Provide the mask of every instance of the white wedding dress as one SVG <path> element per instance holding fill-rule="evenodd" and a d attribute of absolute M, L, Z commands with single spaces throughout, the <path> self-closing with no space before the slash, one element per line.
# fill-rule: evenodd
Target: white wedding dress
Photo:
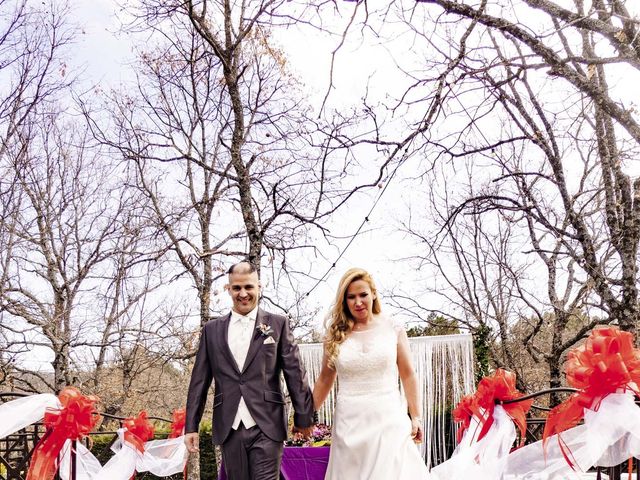
<path fill-rule="evenodd" d="M 411 424 L 404 397 L 400 395 L 396 360 L 398 332 L 388 319 L 379 318 L 370 330 L 352 332 L 340 346 L 338 357 L 335 362 L 338 378 L 338 390 L 332 432 L 332 439 L 329 462 L 325 480 L 420 480 L 429 478 L 428 470 L 422 457 L 411 437 Z"/>

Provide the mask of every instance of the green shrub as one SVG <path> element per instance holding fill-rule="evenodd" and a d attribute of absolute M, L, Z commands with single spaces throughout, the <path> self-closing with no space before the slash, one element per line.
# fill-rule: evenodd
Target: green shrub
<path fill-rule="evenodd" d="M 212 436 L 210 428 L 208 432 L 204 429 L 201 428 L 199 437 L 200 457 L 200 478 L 204 480 L 217 480 L 218 476 L 217 471 L 217 465 L 214 447 L 212 441 Z"/>

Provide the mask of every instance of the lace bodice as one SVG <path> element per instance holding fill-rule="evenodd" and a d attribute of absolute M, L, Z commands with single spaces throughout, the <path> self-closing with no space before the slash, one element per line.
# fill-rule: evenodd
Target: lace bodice
<path fill-rule="evenodd" d="M 370 330 L 351 332 L 339 348 L 335 363 L 338 379 L 338 387 L 332 429 L 332 442 L 325 480 L 427 480 L 430 475 L 422 457 L 411 436 L 411 421 L 407 413 L 407 404 L 399 389 L 397 361 L 397 345 L 401 327 L 394 326 L 391 320 L 381 317 L 374 317 L 375 322 Z"/>
<path fill-rule="evenodd" d="M 383 319 L 376 325 L 368 330 L 352 332 L 340 346 L 338 355 L 335 362 L 338 378 L 340 396 L 386 393 L 398 389 L 397 350 L 397 333 L 390 321 Z"/>

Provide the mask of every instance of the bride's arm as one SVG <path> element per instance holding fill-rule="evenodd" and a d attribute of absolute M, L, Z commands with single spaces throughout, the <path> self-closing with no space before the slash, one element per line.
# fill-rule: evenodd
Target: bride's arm
<path fill-rule="evenodd" d="M 401 328 L 398 332 L 397 360 L 398 370 L 407 401 L 410 416 L 412 420 L 412 435 L 417 443 L 422 442 L 422 408 L 418 391 L 418 384 L 411 360 L 409 343 L 405 330 Z"/>
<path fill-rule="evenodd" d="M 336 378 L 336 371 L 328 366 L 328 358 L 325 350 L 323 355 L 322 366 L 320 374 L 315 382 L 313 392 L 314 410 L 319 410 L 331 390 L 331 389 Z"/>

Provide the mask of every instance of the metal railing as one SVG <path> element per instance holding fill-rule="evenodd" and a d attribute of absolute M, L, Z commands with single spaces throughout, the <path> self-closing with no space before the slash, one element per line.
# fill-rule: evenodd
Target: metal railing
<path fill-rule="evenodd" d="M 45 427 L 41 423 L 37 423 L 4 438 L 0 439 L 0 480 L 25 480 L 33 451 L 40 440 L 47 435 Z M 113 435 L 112 439 L 96 457 L 103 457 L 117 439 L 117 431 L 100 430 L 89 432 L 89 435 Z M 76 480 L 76 459 L 77 441 L 73 441 L 70 454 L 71 466 L 70 478 Z M 17 398 L 29 396 L 32 394 L 18 392 L 0 392 L 0 404 L 5 402 L 7 398 Z M 98 412 L 101 416 L 109 421 L 118 422 L 120 428 L 127 417 Z M 172 424 L 172 421 L 162 417 L 149 416 L 148 419 Z M 137 476 L 138 479 L 143 479 L 151 474 L 143 473 Z M 56 475 L 55 480 L 59 480 L 60 476 Z M 104 427 L 104 422 L 100 427 Z"/>

